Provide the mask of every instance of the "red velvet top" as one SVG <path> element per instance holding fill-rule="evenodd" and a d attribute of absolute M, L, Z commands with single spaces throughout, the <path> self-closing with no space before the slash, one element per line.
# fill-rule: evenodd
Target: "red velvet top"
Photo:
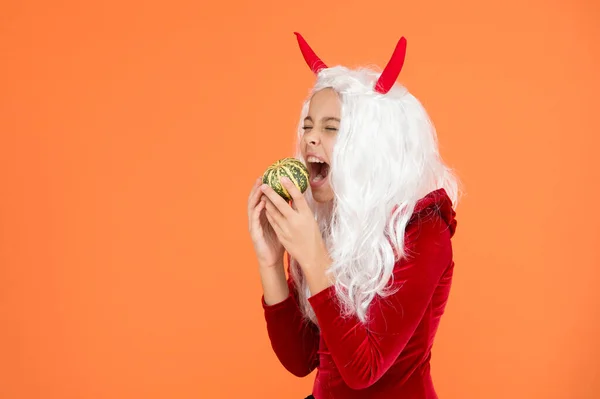
<path fill-rule="evenodd" d="M 455 212 L 445 190 L 441 189 L 429 194 L 418 202 L 411 220 L 407 226 L 405 244 L 410 257 L 397 262 L 394 271 L 394 288 L 399 288 L 395 294 L 384 298 L 377 297 L 371 302 L 368 312 L 370 321 L 366 326 L 355 317 L 341 318 L 333 286 L 308 298 L 319 322 L 319 329 L 311 322 L 304 322 L 301 315 L 293 282 L 289 278 L 290 296 L 282 302 L 269 306 L 262 300 L 268 333 L 273 350 L 284 367 L 295 376 L 304 377 L 318 367 L 313 392 L 315 399 L 359 399 L 368 398 L 437 399 L 430 373 L 430 360 L 433 341 L 450 292 L 454 264 L 452 256 L 451 238 L 456 230 Z"/>

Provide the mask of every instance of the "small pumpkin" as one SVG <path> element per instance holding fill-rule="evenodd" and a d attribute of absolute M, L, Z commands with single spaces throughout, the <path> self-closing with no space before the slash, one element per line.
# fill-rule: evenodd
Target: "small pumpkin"
<path fill-rule="evenodd" d="M 268 185 L 284 199 L 287 201 L 291 201 L 291 196 L 280 181 L 281 177 L 286 177 L 290 179 L 292 183 L 296 186 L 301 193 L 303 193 L 307 190 L 309 183 L 309 172 L 306 166 L 300 161 L 294 158 L 289 157 L 278 160 L 269 166 L 263 175 L 262 182 Z"/>

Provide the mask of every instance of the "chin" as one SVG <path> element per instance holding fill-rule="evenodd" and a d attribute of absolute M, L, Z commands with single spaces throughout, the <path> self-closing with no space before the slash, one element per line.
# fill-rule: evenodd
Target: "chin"
<path fill-rule="evenodd" d="M 330 189 L 328 188 L 324 190 L 321 188 L 320 190 L 316 190 L 312 191 L 312 196 L 314 200 L 315 201 L 319 203 L 327 203 L 332 201 L 334 196 Z"/>

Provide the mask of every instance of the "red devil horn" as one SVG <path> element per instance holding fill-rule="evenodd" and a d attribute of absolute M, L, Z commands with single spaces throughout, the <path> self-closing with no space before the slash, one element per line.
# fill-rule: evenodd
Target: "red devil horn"
<path fill-rule="evenodd" d="M 318 74 L 320 70 L 327 68 L 327 66 L 321 60 L 314 52 L 308 44 L 300 34 L 294 31 L 294 33 L 297 37 L 300 49 L 305 60 L 308 65 L 312 71 L 316 74 Z"/>
<path fill-rule="evenodd" d="M 403 36 L 397 44 L 392 56 L 379 78 L 375 87 L 376 91 L 383 94 L 387 93 L 391 88 L 395 82 L 403 66 L 406 52 L 406 40 Z"/>

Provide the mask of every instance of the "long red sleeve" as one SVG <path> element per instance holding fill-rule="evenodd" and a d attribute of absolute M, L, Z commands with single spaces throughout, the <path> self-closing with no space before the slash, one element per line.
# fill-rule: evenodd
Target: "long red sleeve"
<path fill-rule="evenodd" d="M 451 265 L 452 253 L 449 243 L 452 233 L 443 219 L 435 212 L 412 223 L 406 231 L 406 244 L 410 259 L 399 262 L 395 267 L 393 288 L 398 289 L 396 293 L 383 299 L 378 297 L 371 303 L 368 314 L 370 319 L 366 326 L 356 318 L 341 318 L 339 305 L 335 299 L 335 287 L 330 287 L 309 298 L 318 320 L 321 334 L 327 346 L 343 380 L 352 389 L 363 389 L 376 383 L 395 362 L 413 335 L 431 301 L 435 291 L 445 271 Z"/>
<path fill-rule="evenodd" d="M 315 399 L 384 399 L 395 397 L 410 399 L 438 399 L 430 373 L 431 351 L 437 330 L 448 300 L 454 269 L 451 240 L 456 228 L 455 213 L 450 199 L 442 188 L 429 194 L 418 203 L 405 233 L 405 244 L 408 256 L 397 263 L 393 271 L 393 294 L 383 298 L 377 296 L 369 305 L 367 323 L 363 323 L 356 317 L 343 318 L 334 285 L 308 298 L 318 320 L 319 327 L 303 320 L 293 285 L 288 279 L 290 294 L 286 300 L 271 306 L 266 306 L 263 299 L 268 332 L 274 350 L 281 362 L 289 371 L 298 376 L 305 376 L 318 366 L 313 392 Z"/>
<path fill-rule="evenodd" d="M 273 305 L 267 305 L 262 296 L 262 301 L 268 334 L 273 350 L 281 363 L 289 372 L 299 377 L 303 377 L 309 374 L 318 366 L 319 332 L 315 325 L 304 320 L 298 304 L 294 285 L 289 278 L 288 283 L 290 295 L 283 301 Z"/>

